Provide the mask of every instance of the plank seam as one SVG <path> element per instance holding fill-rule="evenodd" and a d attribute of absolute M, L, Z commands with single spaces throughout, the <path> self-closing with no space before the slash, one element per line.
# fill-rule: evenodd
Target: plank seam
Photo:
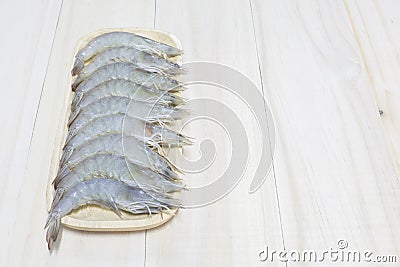
<path fill-rule="evenodd" d="M 156 26 L 156 22 L 157 8 L 157 0 L 154 0 L 154 14 L 153 27 L 155 30 Z"/>
<path fill-rule="evenodd" d="M 146 267 L 147 253 L 147 230 L 145 230 L 144 243 L 144 267 Z"/>
<path fill-rule="evenodd" d="M 47 64 L 45 72 L 45 76 L 42 83 L 41 89 L 38 106 L 37 107 L 34 121 L 33 130 L 30 137 L 28 151 L 28 155 L 29 155 L 32 143 L 33 136 L 36 126 L 37 119 L 40 106 L 42 98 L 43 92 L 44 87 L 46 79 L 47 79 L 48 69 L 52 53 L 55 39 L 56 33 L 59 26 L 59 23 L 64 0 L 61 0 L 61 4 L 59 10 L 57 20 L 56 27 L 55 27 L 51 45 L 50 52 L 47 62 Z"/>
<path fill-rule="evenodd" d="M 257 61 L 258 67 L 261 86 L 263 98 L 265 99 L 265 88 L 264 86 L 262 73 L 260 61 L 259 51 L 257 39 L 257 36 L 255 28 L 255 23 L 253 11 L 252 1 L 250 0 L 249 1 L 250 9 L 252 21 L 253 30 L 253 34 L 255 42 L 256 53 L 257 57 Z M 283 248 L 284 252 L 286 249 L 283 231 L 282 218 L 280 204 L 278 191 L 276 179 L 275 166 L 273 159 L 272 162 L 272 170 L 274 182 L 276 197 L 278 210 L 279 222 L 281 232 L 281 236 Z M 269 138 L 269 142 L 271 153 L 273 153 L 273 151 L 271 145 L 270 135 L 267 137 Z M 267 114 L 265 103 L 264 102 L 264 106 L 265 114 Z M 273 154 L 271 154 L 272 160 L 273 158 Z M 286 261 L 285 266 L 287 266 L 287 262 Z M 269 126 L 268 128 L 268 132 L 271 132 L 269 131 Z"/>

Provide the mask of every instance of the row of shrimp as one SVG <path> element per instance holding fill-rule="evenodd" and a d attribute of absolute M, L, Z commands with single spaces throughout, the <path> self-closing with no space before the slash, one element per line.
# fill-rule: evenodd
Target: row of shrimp
<path fill-rule="evenodd" d="M 192 143 L 191 139 L 167 127 L 172 123 L 187 115 L 187 111 L 178 106 L 185 102 L 179 93 L 183 88 L 180 82 L 176 80 L 176 76 L 185 73 L 181 66 L 173 62 L 172 58 L 182 54 L 182 50 L 130 32 L 116 31 L 102 34 L 92 39 L 77 52 L 71 74 L 75 77 L 72 87 L 74 94 L 71 106 L 71 112 L 68 122 L 68 132 L 57 174 L 53 182 L 55 192 L 51 208 L 45 226 L 47 230 L 46 238 L 49 251 L 54 247 L 61 225 L 61 218 L 83 205 L 91 204 L 111 209 L 123 219 L 123 212 L 134 214 L 149 214 L 167 212 L 172 208 L 178 208 L 181 204 L 175 194 L 185 188 L 178 174 L 178 170 L 166 157 L 161 147 L 181 147 Z"/>

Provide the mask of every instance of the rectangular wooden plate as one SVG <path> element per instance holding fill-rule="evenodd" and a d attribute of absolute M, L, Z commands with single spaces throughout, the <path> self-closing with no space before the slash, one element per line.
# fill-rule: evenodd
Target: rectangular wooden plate
<path fill-rule="evenodd" d="M 68 215 L 63 217 L 61 221 L 63 225 L 74 229 L 90 231 L 136 231 L 154 228 L 167 222 L 177 213 L 178 209 L 174 209 L 168 213 L 148 215 L 134 215 L 123 212 L 124 219 L 119 218 L 113 211 L 93 205 L 86 205 L 72 212 Z M 169 45 L 177 48 L 182 49 L 182 45 L 176 37 L 170 34 L 152 29 L 128 28 L 114 28 L 112 29 L 102 29 L 83 37 L 78 43 L 76 52 L 82 47 L 91 39 L 103 33 L 114 31 L 122 31 L 131 32 Z M 50 169 L 47 186 L 46 200 L 48 212 L 50 209 L 54 193 L 52 182 L 58 170 L 58 165 L 62 152 L 62 147 L 52 155 L 57 160 L 52 160 L 53 163 Z M 63 85 L 65 90 L 69 90 L 69 111 L 73 93 L 71 89 L 71 84 L 73 80 L 71 76 L 71 83 Z M 65 141 L 68 130 L 65 122 L 64 131 L 59 133 Z M 182 59 L 180 56 L 170 59 L 177 63 L 182 63 Z M 70 56 L 71 58 L 70 69 L 72 69 L 75 54 Z M 70 112 L 67 112 L 62 120 L 66 122 Z"/>

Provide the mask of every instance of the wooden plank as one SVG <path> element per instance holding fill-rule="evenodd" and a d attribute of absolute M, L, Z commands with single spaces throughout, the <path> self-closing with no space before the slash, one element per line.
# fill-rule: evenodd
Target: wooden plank
<path fill-rule="evenodd" d="M 27 2 L 1 1 L 0 6 L 0 22 L 3 26 L 1 30 L 2 42 L 0 53 L 2 61 L 0 68 L 2 79 L 3 97 L 0 98 L 0 121 L 3 129 L 0 133 L 1 144 L 0 155 L 0 180 L 1 184 L 0 193 L 0 234 L 2 238 L 0 244 L 0 266 L 5 266 L 9 255 L 15 256 L 10 249 L 10 244 L 13 239 L 12 230 L 18 219 L 16 206 L 18 202 L 22 203 L 24 199 L 20 190 L 25 181 L 25 170 L 27 162 L 29 148 L 42 87 L 50 54 L 51 47 L 55 32 L 57 20 L 61 6 L 61 1 L 31 1 Z"/>
<path fill-rule="evenodd" d="M 360 49 L 364 65 L 370 80 L 377 107 L 383 112 L 381 117 L 384 128 L 385 128 L 388 141 L 393 156 L 395 160 L 395 165 L 399 174 L 400 172 L 400 120 L 398 114 L 400 114 L 400 78 L 399 74 L 400 68 L 400 58 L 399 54 L 400 48 L 400 18 L 398 12 L 400 5 L 399 1 L 348 1 L 346 4 L 358 45 Z"/>
<path fill-rule="evenodd" d="M 213 97 L 235 110 L 242 119 L 243 124 L 249 135 L 250 160 L 246 174 L 237 187 L 223 199 L 209 206 L 193 209 L 180 210 L 177 217 L 169 223 L 159 228 L 147 232 L 146 245 L 146 266 L 255 266 L 260 263 L 257 255 L 266 243 L 278 249 L 283 247 L 274 178 L 271 174 L 261 189 L 253 195 L 248 194 L 250 180 L 256 169 L 260 155 L 259 146 L 261 140 L 258 134 L 258 126 L 245 108 L 229 94 L 216 92 L 219 88 L 197 87 L 189 87 L 185 92 L 187 99 L 195 99 L 201 97 Z M 219 1 L 175 1 L 156 1 L 156 29 L 172 32 L 182 43 L 184 51 L 183 62 L 209 61 L 229 65 L 246 75 L 261 89 L 249 1 L 234 1 L 229 4 Z M 188 129 L 185 133 L 198 139 L 210 138 L 216 146 L 216 160 L 210 169 L 198 175 L 184 175 L 185 181 L 191 186 L 199 186 L 213 181 L 223 173 L 230 158 L 230 147 L 225 136 L 216 134 L 219 128 L 202 121 Z M 186 156 L 200 156 L 195 150 L 198 143 L 194 147 L 185 149 Z M 170 19 L 176 10 L 180 10 L 180 19 Z M 275 262 L 272 266 L 280 266 Z"/>
<path fill-rule="evenodd" d="M 264 87 L 275 116 L 277 127 L 276 182 L 272 175 L 256 195 L 247 195 L 248 183 L 243 182 L 228 197 L 210 207 L 180 212 L 171 224 L 145 234 L 129 233 L 98 234 L 64 230 L 60 248 L 50 257 L 46 249 L 45 232 L 41 231 L 46 217 L 45 202 L 46 179 L 53 150 L 61 140 L 53 140 L 60 126 L 55 120 L 64 111 L 60 100 L 67 94 L 56 89 L 66 81 L 69 56 L 77 39 L 89 32 L 106 27 L 151 27 L 154 22 L 154 2 L 115 1 L 110 5 L 104 1 L 74 1 L 65 0 L 50 63 L 31 146 L 29 142 L 56 21 L 61 1 L 49 1 L 22 3 L 1 1 L 0 20 L 7 26 L 12 20 L 14 30 L 5 34 L 14 42 L 5 42 L 0 52 L 2 60 L 7 63 L 0 66 L 8 96 L 1 101 L 2 139 L 0 189 L 1 241 L 0 266 L 30 265 L 85 266 L 112 265 L 218 265 L 256 265 L 258 251 L 266 244 L 272 249 L 323 249 L 336 248 L 337 239 L 346 239 L 351 249 L 367 249 L 379 254 L 400 254 L 398 235 L 399 185 L 392 158 L 398 163 L 397 85 L 399 36 L 397 1 L 320 2 L 294 3 L 290 1 L 251 1 Z M 230 65 L 245 73 L 261 88 L 251 24 L 248 2 L 235 0 L 229 5 L 208 1 L 166 2 L 158 0 L 156 27 L 177 34 L 186 51 L 185 60 L 210 60 Z M 251 163 L 244 181 L 249 181 L 256 164 Z M 279 213 L 281 211 L 283 233 L 280 232 Z M 379 117 L 377 108 L 384 110 L 383 117 Z M 180 16 L 172 16 L 178 10 Z"/>
<path fill-rule="evenodd" d="M 261 66 L 267 97 L 271 103 L 277 129 L 277 149 L 275 159 L 276 178 L 282 217 L 283 234 L 287 250 L 313 249 L 319 251 L 330 248 L 337 249 L 337 240 L 342 239 L 347 241 L 350 249 L 369 250 L 377 254 L 399 254 L 400 245 L 399 234 L 400 187 L 373 95 L 370 82 L 344 3 L 332 1 L 315 1 L 304 3 L 288 1 L 252 1 Z"/>
<path fill-rule="evenodd" d="M 65 0 L 63 4 L 41 98 L 29 153 L 27 168 L 19 193 L 20 199 L 12 204 L 16 211 L 17 220 L 9 231 L 13 239 L 7 246 L 6 266 L 25 265 L 45 265 L 60 266 L 83 265 L 87 266 L 110 265 L 122 265 L 128 262 L 133 265 L 144 264 L 144 233 L 116 233 L 112 234 L 86 233 L 68 229 L 64 229 L 60 237 L 61 243 L 50 256 L 46 248 L 45 233 L 42 229 L 47 215 L 45 200 L 47 178 L 50 171 L 50 166 L 58 160 L 51 157 L 63 141 L 58 133 L 66 126 L 58 120 L 61 115 L 66 113 L 69 92 L 64 85 L 70 83 L 70 61 L 73 56 L 79 38 L 87 34 L 102 28 L 123 27 L 152 27 L 154 19 L 154 2 L 132 1 L 118 0 L 111 4 L 107 1 L 73 1 Z"/>

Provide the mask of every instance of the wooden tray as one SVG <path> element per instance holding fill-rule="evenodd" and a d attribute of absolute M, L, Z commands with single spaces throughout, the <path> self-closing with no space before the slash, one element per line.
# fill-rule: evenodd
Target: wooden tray
<path fill-rule="evenodd" d="M 133 215 L 122 211 L 124 219 L 120 219 L 113 211 L 93 205 L 88 205 L 80 208 L 63 217 L 61 221 L 63 225 L 75 229 L 89 231 L 136 231 L 154 228 L 167 222 L 177 213 L 178 209 L 174 209 L 169 213 L 149 215 Z M 77 51 L 82 47 L 91 39 L 103 33 L 114 31 L 123 31 L 132 32 L 178 48 L 182 49 L 182 45 L 176 37 L 167 33 L 151 29 L 113 28 L 115 29 L 103 29 L 83 37 L 78 44 L 74 55 L 70 55 L 71 59 L 70 70 L 72 69 L 74 58 Z M 52 156 L 58 160 L 53 160 L 48 180 L 46 198 L 48 212 L 50 209 L 54 193 L 52 182 L 57 172 L 59 160 L 61 157 L 62 147 Z M 65 90 L 71 91 L 69 103 L 71 103 L 73 93 L 70 86 L 74 78 L 71 77 L 69 84 L 65 84 Z M 171 59 L 171 60 L 178 63 L 182 63 L 182 58 L 179 56 Z M 65 126 L 62 139 L 65 140 L 68 130 Z M 68 111 L 65 118 L 67 120 L 69 113 Z M 70 112 L 70 104 L 69 109 Z"/>

